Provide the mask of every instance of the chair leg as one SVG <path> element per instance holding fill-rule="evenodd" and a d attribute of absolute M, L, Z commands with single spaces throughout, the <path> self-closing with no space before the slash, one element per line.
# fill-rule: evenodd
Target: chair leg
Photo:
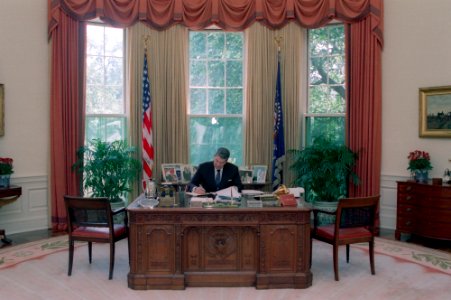
<path fill-rule="evenodd" d="M 374 275 L 375 275 L 375 271 L 374 256 L 374 241 L 370 241 L 369 244 L 369 250 L 370 260 L 371 274 Z"/>
<path fill-rule="evenodd" d="M 72 268 L 73 264 L 74 248 L 74 241 L 70 239 L 69 240 L 69 254 L 68 271 L 68 276 L 71 276 Z"/>
<path fill-rule="evenodd" d="M 92 242 L 88 242 L 88 248 L 89 260 L 89 264 L 91 264 L 92 260 Z"/>
<path fill-rule="evenodd" d="M 333 245 L 333 258 L 334 270 L 335 280 L 338 281 L 339 281 L 338 264 L 338 245 Z"/>
<path fill-rule="evenodd" d="M 350 245 L 348 244 L 346 244 L 346 262 L 349 263 L 349 259 Z"/>
<path fill-rule="evenodd" d="M 113 276 L 114 263 L 115 255 L 115 243 L 114 241 L 110 243 L 110 261 L 109 276 L 109 280 L 111 280 Z"/>

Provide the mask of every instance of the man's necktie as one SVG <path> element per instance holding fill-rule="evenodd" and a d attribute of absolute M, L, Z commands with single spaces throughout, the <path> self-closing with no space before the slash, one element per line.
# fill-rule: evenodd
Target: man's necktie
<path fill-rule="evenodd" d="M 217 189 L 219 189 L 220 181 L 221 181 L 221 177 L 220 170 L 217 170 L 215 178 L 216 185 Z"/>

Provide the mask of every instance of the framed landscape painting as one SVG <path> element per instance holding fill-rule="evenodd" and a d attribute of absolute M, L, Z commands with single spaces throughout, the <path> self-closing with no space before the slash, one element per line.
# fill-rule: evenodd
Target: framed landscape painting
<path fill-rule="evenodd" d="M 420 122 L 419 127 L 419 137 L 451 137 L 451 86 L 443 86 L 441 87 L 420 88 L 419 91 Z"/>

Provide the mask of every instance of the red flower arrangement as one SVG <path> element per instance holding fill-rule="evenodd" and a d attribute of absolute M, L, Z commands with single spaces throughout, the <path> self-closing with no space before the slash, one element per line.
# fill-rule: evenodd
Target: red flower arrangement
<path fill-rule="evenodd" d="M 412 171 L 413 172 L 419 170 L 431 170 L 432 166 L 430 162 L 430 157 L 428 152 L 417 150 L 414 151 L 409 153 L 408 160 L 409 158 L 409 165 L 407 169 Z"/>
<path fill-rule="evenodd" d="M 0 175 L 8 175 L 13 173 L 13 159 L 11 158 L 0 158 Z"/>

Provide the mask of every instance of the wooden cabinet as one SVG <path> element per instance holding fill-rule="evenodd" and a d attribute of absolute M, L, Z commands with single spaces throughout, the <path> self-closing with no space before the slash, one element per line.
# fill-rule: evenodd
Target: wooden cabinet
<path fill-rule="evenodd" d="M 434 185 L 426 183 L 417 183 L 412 181 L 397 182 L 397 220 L 396 225 L 395 238 L 399 240 L 402 233 L 413 234 L 430 238 L 447 240 L 451 240 L 451 185 L 447 184 L 439 185 Z"/>
<path fill-rule="evenodd" d="M 255 286 L 259 288 L 306 288 L 312 285 L 312 274 L 310 270 L 310 209 L 291 207 L 254 209 L 250 208 L 157 208 L 151 209 L 139 208 L 135 200 L 128 208 L 130 227 L 130 271 L 128 275 L 128 286 L 133 289 L 183 289 L 187 286 Z"/>

